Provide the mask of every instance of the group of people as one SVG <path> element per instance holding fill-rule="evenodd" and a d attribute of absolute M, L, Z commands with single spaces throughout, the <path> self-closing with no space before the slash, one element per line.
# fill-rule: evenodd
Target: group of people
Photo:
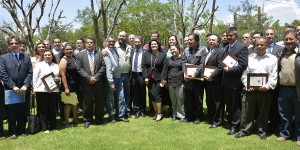
<path fill-rule="evenodd" d="M 170 36 L 166 48 L 159 43 L 159 33 L 152 33 L 150 41 L 143 46 L 141 37 L 130 34 L 127 41 L 126 32 L 122 31 L 118 34 L 118 38 L 109 35 L 105 41 L 105 48 L 97 50 L 94 37 L 76 40 L 76 50 L 71 43 L 62 43 L 58 37 L 53 40 L 53 50 L 49 40 L 37 43 L 34 50 L 35 54 L 30 57 L 25 54 L 26 50 L 20 50 L 21 42 L 17 36 L 10 36 L 7 40 L 9 52 L 0 56 L 0 65 L 1 95 L 4 100 L 4 90 L 12 90 L 19 94 L 25 94 L 25 102 L 6 105 L 6 110 L 1 100 L 0 111 L 6 111 L 8 116 L 9 132 L 12 139 L 16 139 L 20 135 L 25 136 L 26 117 L 29 111 L 28 100 L 32 90 L 36 97 L 37 109 L 42 131 L 47 134 L 52 130 L 57 130 L 56 121 L 56 110 L 60 111 L 66 127 L 70 127 L 69 117 L 72 113 L 74 125 L 79 123 L 77 113 L 79 109 L 83 112 L 84 128 L 88 128 L 93 123 L 97 125 L 106 125 L 103 118 L 106 112 L 111 123 L 119 121 L 128 122 L 132 112 L 136 118 L 146 117 L 146 86 L 148 90 L 149 105 L 154 114 L 152 119 L 157 122 L 163 119 L 164 115 L 162 109 L 164 105 L 169 105 L 172 121 L 191 122 L 198 124 L 204 120 L 203 111 L 204 91 L 206 96 L 207 112 L 211 129 L 221 126 L 227 116 L 229 134 L 239 138 L 249 135 L 255 123 L 261 140 L 267 138 L 267 131 L 276 132 L 280 124 L 280 134 L 277 140 L 284 141 L 295 133 L 299 147 L 300 145 L 300 60 L 299 53 L 300 27 L 289 26 L 284 32 L 283 47 L 275 43 L 277 32 L 274 28 L 268 28 L 263 32 L 245 33 L 240 43 L 238 39 L 238 30 L 234 27 L 228 28 L 220 37 L 216 34 L 210 34 L 206 36 L 206 44 L 201 44 L 199 34 L 192 33 L 185 37 L 183 47 L 175 34 Z M 50 74 L 54 75 L 54 80 L 58 88 L 49 91 L 42 78 Z M 252 80 L 265 77 L 260 74 L 266 75 L 265 82 L 252 87 Z M 227 58 L 231 58 L 236 62 L 232 65 L 226 63 Z M 3 125 L 0 125 L 0 137 L 4 137 L 3 132 Z M 73 97 L 72 101 L 66 100 L 68 96 Z"/>

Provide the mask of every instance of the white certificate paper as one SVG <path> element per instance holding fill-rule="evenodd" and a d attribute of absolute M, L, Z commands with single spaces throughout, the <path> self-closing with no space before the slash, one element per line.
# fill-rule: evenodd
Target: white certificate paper
<path fill-rule="evenodd" d="M 49 76 L 45 78 L 45 80 L 50 90 L 52 90 L 56 88 L 57 86 L 57 85 L 54 80 L 52 76 Z"/>
<path fill-rule="evenodd" d="M 187 76 L 191 76 L 194 75 L 195 71 L 196 73 L 197 68 L 187 68 Z"/>
<path fill-rule="evenodd" d="M 230 68 L 234 66 L 237 66 L 238 64 L 238 62 L 229 55 L 227 55 L 227 56 L 223 61 L 224 64 Z"/>
<path fill-rule="evenodd" d="M 210 77 L 211 75 L 215 70 L 216 69 L 209 68 L 205 68 L 204 71 L 203 76 Z"/>
<path fill-rule="evenodd" d="M 261 86 L 265 85 L 267 81 L 266 77 L 250 77 L 250 86 Z"/>

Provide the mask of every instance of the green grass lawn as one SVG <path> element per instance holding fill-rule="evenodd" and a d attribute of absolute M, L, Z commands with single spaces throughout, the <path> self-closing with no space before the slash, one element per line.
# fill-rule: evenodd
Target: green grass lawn
<path fill-rule="evenodd" d="M 191 123 L 182 123 L 178 121 L 171 121 L 170 118 L 165 117 L 161 122 L 154 122 L 150 115 L 145 118 L 131 118 L 129 123 L 120 122 L 113 124 L 109 123 L 105 126 L 96 126 L 92 125 L 89 129 L 84 129 L 82 124 L 75 127 L 64 129 L 61 121 L 58 121 L 58 123 L 60 130 L 56 132 L 50 132 L 48 135 L 41 132 L 27 137 L 19 137 L 17 140 L 7 139 L 0 141 L 0 149 L 4 150 L 11 149 L 18 149 L 22 150 L 33 149 L 297 149 L 295 141 L 289 140 L 285 142 L 278 142 L 275 140 L 277 136 L 273 135 L 269 136 L 265 141 L 261 140 L 258 136 L 254 134 L 250 136 L 239 139 L 226 135 L 228 130 L 221 127 L 214 129 L 209 129 L 209 124 L 202 122 L 198 125 Z M 7 123 L 4 128 L 7 130 Z"/>

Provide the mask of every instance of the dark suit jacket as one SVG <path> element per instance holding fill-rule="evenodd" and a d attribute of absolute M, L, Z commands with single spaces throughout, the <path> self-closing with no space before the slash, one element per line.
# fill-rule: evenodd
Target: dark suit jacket
<path fill-rule="evenodd" d="M 159 81 L 164 77 L 162 76 L 166 76 L 166 74 L 163 74 L 163 70 L 166 69 L 167 63 L 166 54 L 162 52 L 159 52 L 157 58 L 155 62 L 154 60 L 155 57 L 152 54 L 151 50 L 147 50 L 149 51 L 144 52 L 142 58 L 142 64 L 143 76 L 144 78 L 148 77 L 149 81 L 151 78 L 151 74 L 152 70 L 151 65 L 151 54 L 152 56 L 152 66 L 154 66 L 154 61 L 155 63 L 154 74 L 154 79 L 155 81 Z"/>
<path fill-rule="evenodd" d="M 78 71 L 81 76 L 81 89 L 84 91 L 89 91 L 93 88 L 97 88 L 97 90 L 102 90 L 105 86 L 105 71 L 106 69 L 103 57 L 101 52 L 95 50 L 94 63 L 94 77 L 96 77 L 96 83 L 94 84 L 89 84 L 89 80 L 92 76 L 89 63 L 87 51 L 82 51 L 77 54 L 76 61 L 76 66 Z"/>
<path fill-rule="evenodd" d="M 24 84 L 26 87 L 30 87 L 31 86 L 32 76 L 32 66 L 31 62 L 30 57 L 27 56 L 21 53 L 19 55 L 19 60 L 18 62 L 14 56 L 13 56 L 11 52 L 5 54 L 0 56 L 0 77 L 3 82 L 6 89 L 11 89 L 15 86 L 21 88 Z"/>
<path fill-rule="evenodd" d="M 275 56 L 285 48 L 279 45 L 275 44 L 274 45 L 271 55 L 272 54 Z"/>
<path fill-rule="evenodd" d="M 221 64 L 219 64 L 219 61 L 223 58 L 225 54 L 225 50 L 222 49 L 222 47 L 217 47 L 210 56 L 205 65 L 207 65 L 217 67 L 217 68 L 212 74 L 210 77 L 211 78 L 214 80 L 210 82 L 206 81 L 206 87 L 212 89 L 217 89 L 221 88 L 222 84 L 222 78 L 223 68 Z"/>
<path fill-rule="evenodd" d="M 234 55 L 238 58 L 238 65 L 231 68 L 229 68 L 229 73 L 223 72 L 223 87 L 228 88 L 243 88 L 243 85 L 241 81 L 241 77 L 244 70 L 247 68 L 248 64 L 248 50 L 242 43 L 238 42 L 233 46 L 231 53 Z M 226 52 L 228 51 L 229 47 L 228 45 Z"/>

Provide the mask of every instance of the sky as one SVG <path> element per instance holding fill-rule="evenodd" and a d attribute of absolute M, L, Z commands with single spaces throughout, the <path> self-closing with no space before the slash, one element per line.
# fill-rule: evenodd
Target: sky
<path fill-rule="evenodd" d="M 249 0 L 250 3 L 259 5 L 260 6 L 264 6 L 264 11 L 269 15 L 273 15 L 273 21 L 280 20 L 280 24 L 289 23 L 296 19 L 300 19 L 300 0 Z M 67 18 L 61 21 L 68 23 L 73 21 L 77 13 L 77 9 L 83 9 L 90 6 L 90 0 L 61 0 L 58 10 L 64 10 L 63 15 Z M 216 0 L 216 4 L 219 8 L 215 15 L 216 20 L 221 20 L 227 23 L 233 23 L 233 18 L 229 11 L 227 10 L 229 5 L 236 6 L 241 4 L 241 0 Z M 12 22 L 12 20 L 7 12 L 0 6 L 0 23 L 4 20 L 8 22 Z M 41 23 L 43 25 L 47 23 L 47 15 L 50 8 L 50 0 L 49 1 L 46 6 L 46 11 L 45 15 L 42 19 Z M 211 9 L 213 0 L 208 0 L 207 9 Z M 73 25 L 74 28 L 79 28 L 81 24 L 74 22 Z M 30 2 L 33 0 L 23 0 L 26 2 Z M 168 0 L 161 0 L 161 2 L 165 2 Z M 187 5 L 190 1 L 192 0 L 187 0 Z M 58 0 L 53 0 L 56 1 Z"/>

